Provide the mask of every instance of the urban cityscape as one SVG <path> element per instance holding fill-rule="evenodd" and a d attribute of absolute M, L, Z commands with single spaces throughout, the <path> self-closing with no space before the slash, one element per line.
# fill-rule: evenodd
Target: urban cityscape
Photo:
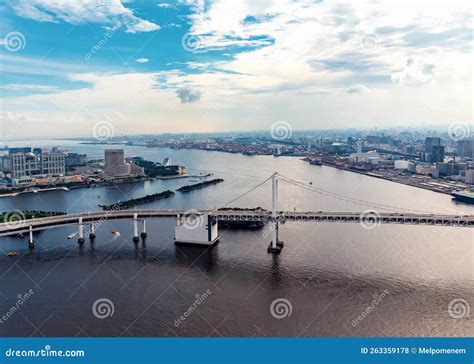
<path fill-rule="evenodd" d="M 9 0 L 0 3 L 0 363 L 28 362 L 137 363 L 388 363 L 472 363 L 474 328 L 474 229 L 473 10 L 471 1 L 309 0 Z"/>
<path fill-rule="evenodd" d="M 0 159 L 2 171 L 1 189 L 6 193 L 29 192 L 44 188 L 89 186 L 94 184 L 122 180 L 141 180 L 146 177 L 160 178 L 186 175 L 185 166 L 173 165 L 168 157 L 145 170 L 146 161 L 140 156 L 126 156 L 120 145 L 139 146 L 150 148 L 192 149 L 230 153 L 239 153 L 247 156 L 266 155 L 277 157 L 298 157 L 313 165 L 323 165 L 371 176 L 451 195 L 463 202 L 474 203 L 473 187 L 474 183 L 474 139 L 468 137 L 470 132 L 466 124 L 461 135 L 429 131 L 403 130 L 396 133 L 361 131 L 348 132 L 334 131 L 330 133 L 312 131 L 300 132 L 300 136 L 278 136 L 261 133 L 251 133 L 232 135 L 162 135 L 151 138 L 147 136 L 125 136 L 98 141 L 94 139 L 81 143 L 108 146 L 102 159 L 90 159 L 85 155 L 53 147 L 46 149 L 31 147 L 4 147 Z"/>

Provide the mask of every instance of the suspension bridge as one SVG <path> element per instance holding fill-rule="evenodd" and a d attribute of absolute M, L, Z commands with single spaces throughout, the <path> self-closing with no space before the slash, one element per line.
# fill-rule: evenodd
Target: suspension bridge
<path fill-rule="evenodd" d="M 211 246 L 219 240 L 218 221 L 235 222 L 262 222 L 271 224 L 271 240 L 267 250 L 272 253 L 278 253 L 282 250 L 284 243 L 280 241 L 278 235 L 279 225 L 287 221 L 337 223 L 358 223 L 368 226 L 374 226 L 380 224 L 398 224 L 464 227 L 474 227 L 474 215 L 457 215 L 435 214 L 424 211 L 396 207 L 375 203 L 340 195 L 314 187 L 309 183 L 297 180 L 275 173 L 263 181 L 225 204 L 227 206 L 255 190 L 271 180 L 272 188 L 272 201 L 271 210 L 258 209 L 236 209 L 226 208 L 207 210 L 159 209 L 118 210 L 88 212 L 22 220 L 8 221 L 0 224 L 0 236 L 7 236 L 29 234 L 28 245 L 34 248 L 34 233 L 40 231 L 68 225 L 78 225 L 78 243 L 84 243 L 84 227 L 88 226 L 88 236 L 92 241 L 96 236 L 96 231 L 105 221 L 122 220 L 133 220 L 133 242 L 139 242 L 139 224 L 141 224 L 141 231 L 140 235 L 143 240 L 147 237 L 146 222 L 151 219 L 171 217 L 178 219 L 175 228 L 175 243 L 195 244 L 205 246 Z M 370 207 L 372 209 L 361 212 L 315 211 L 284 211 L 278 209 L 278 189 L 279 181 L 284 181 L 307 190 L 344 201 Z M 377 212 L 385 210 L 390 212 Z"/>

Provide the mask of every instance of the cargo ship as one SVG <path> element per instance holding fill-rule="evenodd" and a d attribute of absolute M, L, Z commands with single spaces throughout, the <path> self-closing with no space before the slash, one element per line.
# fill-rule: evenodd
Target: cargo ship
<path fill-rule="evenodd" d="M 464 202 L 472 204 L 474 204 L 474 187 L 471 187 L 470 189 L 462 191 L 456 191 L 458 190 L 452 191 L 451 195 L 455 198 L 454 199 Z"/>

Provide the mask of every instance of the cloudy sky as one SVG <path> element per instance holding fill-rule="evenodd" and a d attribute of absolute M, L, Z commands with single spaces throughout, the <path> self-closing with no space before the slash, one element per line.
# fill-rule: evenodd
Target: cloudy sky
<path fill-rule="evenodd" d="M 295 129 L 309 129 L 433 125 L 472 121 L 472 6 L 470 1 L 427 1 L 251 0 L 185 0 L 169 2 L 149 0 L 0 0 L 0 115 L 3 137 L 91 136 L 95 125 L 103 121 L 113 125 L 115 135 L 170 132 L 195 132 L 265 130 L 278 120 L 287 121 Z"/>

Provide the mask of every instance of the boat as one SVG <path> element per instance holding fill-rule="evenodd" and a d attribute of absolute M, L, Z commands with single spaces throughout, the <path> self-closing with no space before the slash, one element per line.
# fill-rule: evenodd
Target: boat
<path fill-rule="evenodd" d="M 77 231 L 76 233 L 71 234 L 67 236 L 67 239 L 71 239 L 75 237 L 77 235 Z"/>
<path fill-rule="evenodd" d="M 464 202 L 472 204 L 474 204 L 474 187 L 469 188 L 471 189 L 461 191 L 457 190 L 452 191 L 451 194 L 454 198 L 455 199 Z"/>
<path fill-rule="evenodd" d="M 10 257 L 13 257 L 17 255 L 17 253 L 12 251 L 10 251 L 6 254 Z"/>
<path fill-rule="evenodd" d="M 116 230 L 112 230 L 111 232 L 112 234 L 116 234 L 119 232 Z"/>
<path fill-rule="evenodd" d="M 311 165 L 316 165 L 321 166 L 322 164 L 322 160 L 320 159 L 311 159 L 310 162 Z"/>

